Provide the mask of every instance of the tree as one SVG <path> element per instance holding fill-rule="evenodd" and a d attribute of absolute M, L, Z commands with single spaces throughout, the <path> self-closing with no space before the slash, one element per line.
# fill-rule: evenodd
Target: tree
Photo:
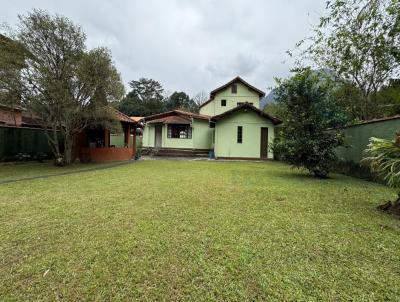
<path fill-rule="evenodd" d="M 198 107 L 196 103 L 184 92 L 178 92 L 176 91 L 168 97 L 165 101 L 166 110 L 170 110 L 179 109 L 186 111 L 193 112 L 198 112 Z"/>
<path fill-rule="evenodd" d="M 285 110 L 284 106 L 280 103 L 274 101 L 269 103 L 265 106 L 264 111 L 272 116 L 282 119 L 285 115 Z"/>
<path fill-rule="evenodd" d="M 398 80 L 393 80 L 389 82 L 389 84 L 381 88 L 377 94 L 377 106 L 376 106 L 380 116 L 390 116 L 400 114 L 400 79 L 396 79 Z"/>
<path fill-rule="evenodd" d="M 165 106 L 163 93 L 164 91 L 162 85 L 158 81 L 151 79 L 141 78 L 137 81 L 131 81 L 129 84 L 132 89 L 120 103 L 118 107 L 122 112 L 130 116 L 146 116 L 156 114 L 165 111 Z"/>
<path fill-rule="evenodd" d="M 331 165 L 336 159 L 335 148 L 341 145 L 342 141 L 342 136 L 336 129 L 327 130 L 342 125 L 346 119 L 344 114 L 340 112 L 336 104 L 332 101 L 331 86 L 331 82 L 327 81 L 321 81 L 320 77 L 309 69 L 306 69 L 299 72 L 289 79 L 283 80 L 278 80 L 278 87 L 276 90 L 276 101 L 284 107 L 284 122 L 273 148 L 281 160 L 285 161 L 297 168 L 306 168 L 317 177 L 324 178 L 328 176 Z"/>
<path fill-rule="evenodd" d="M 0 34 L 0 103 L 9 107 L 13 110 L 21 105 L 21 99 L 22 87 L 20 77 L 20 72 L 23 67 L 26 54 L 21 44 L 5 36 Z M 14 116 L 14 122 L 16 122 Z"/>
<path fill-rule="evenodd" d="M 87 51 L 85 47 L 85 35 L 79 26 L 74 25 L 68 18 L 61 16 L 52 16 L 42 10 L 35 10 L 25 16 L 19 16 L 20 23 L 16 39 L 23 47 L 28 54 L 25 58 L 24 65 L 20 70 L 20 76 L 22 88 L 21 98 L 25 105 L 38 117 L 46 133 L 48 140 L 57 162 L 67 164 L 71 162 L 72 147 L 76 134 L 91 125 L 114 123 L 114 118 L 107 103 L 122 97 L 124 88 L 119 75 L 112 63 L 111 54 L 107 49 L 99 48 Z M 62 140 L 63 146 L 59 146 Z"/>
<path fill-rule="evenodd" d="M 203 104 L 209 99 L 209 95 L 206 92 L 202 91 L 198 93 L 193 97 L 194 104 L 195 103 L 199 109 L 202 104 Z"/>
<path fill-rule="evenodd" d="M 314 36 L 309 39 L 302 40 L 297 44 L 300 48 L 304 47 L 300 58 L 301 62 L 311 60 L 319 67 L 328 68 L 336 73 L 343 82 L 354 85 L 359 91 L 360 103 L 358 118 L 367 119 L 371 117 L 374 106 L 375 97 L 378 90 L 390 80 L 398 75 L 400 63 L 399 59 L 400 29 L 400 0 L 336 0 L 327 2 L 327 16 L 321 18 L 319 25 L 314 28 Z"/>
<path fill-rule="evenodd" d="M 374 172 L 378 173 L 388 185 L 398 190 L 398 197 L 396 201 L 392 203 L 391 201 L 378 207 L 379 209 L 400 215 L 400 133 L 398 133 L 395 140 L 388 140 L 371 137 L 370 139 L 370 143 L 365 151 L 367 156 L 362 161 L 363 164 L 368 164 Z"/>

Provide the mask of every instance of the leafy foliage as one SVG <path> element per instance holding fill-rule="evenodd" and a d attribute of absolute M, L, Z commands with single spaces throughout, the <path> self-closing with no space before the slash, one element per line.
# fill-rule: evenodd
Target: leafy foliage
<path fill-rule="evenodd" d="M 119 110 L 126 114 L 130 116 L 146 116 L 159 113 L 165 111 L 164 96 L 163 97 L 164 90 L 162 86 L 158 81 L 151 79 L 141 78 L 136 81 L 131 81 L 129 84 L 132 89 L 126 96 L 118 105 Z"/>
<path fill-rule="evenodd" d="M 9 107 L 14 108 L 20 104 L 22 88 L 20 77 L 20 71 L 24 66 L 24 62 L 26 54 L 21 44 L 11 39 L 0 34 L 0 103 Z"/>
<path fill-rule="evenodd" d="M 277 139 L 274 144 L 274 150 L 281 160 L 285 161 L 298 168 L 305 168 L 318 177 L 327 177 L 331 165 L 336 159 L 335 148 L 342 144 L 342 135 L 336 130 L 327 131 L 327 129 L 342 125 L 346 120 L 345 116 L 338 108 L 336 104 L 332 100 L 330 81 L 324 81 L 309 69 L 306 69 L 299 72 L 289 79 L 277 81 L 279 85 L 276 90 L 277 102 L 285 107 L 284 116 L 284 122 Z"/>
<path fill-rule="evenodd" d="M 314 34 L 311 38 L 299 42 L 297 46 L 305 48 L 300 57 L 302 62 L 311 59 L 316 65 L 336 72 L 345 83 L 349 83 L 358 89 L 357 95 L 360 98 L 347 98 L 351 102 L 355 100 L 359 119 L 367 119 L 373 116 L 375 96 L 379 89 L 387 84 L 389 80 L 399 74 L 400 32 L 400 0 L 336 0 L 327 2 L 328 15 L 322 17 L 318 26 L 314 28 Z"/>
<path fill-rule="evenodd" d="M 87 52 L 85 45 L 86 38 L 82 29 L 67 18 L 62 16 L 53 16 L 42 10 L 35 10 L 25 16 L 19 16 L 20 23 L 16 40 L 21 45 L 26 53 L 23 66 L 18 66 L 15 70 L 20 76 L 22 101 L 39 119 L 44 129 L 57 162 L 67 164 L 71 162 L 72 145 L 76 134 L 89 126 L 111 122 L 115 119 L 107 104 L 123 96 L 124 90 L 119 74 L 113 64 L 109 50 L 100 47 Z M 60 147 L 61 140 L 56 131 L 60 131 L 64 146 Z"/>
<path fill-rule="evenodd" d="M 370 138 L 370 142 L 367 149 L 365 150 L 367 157 L 363 159 L 363 163 L 369 164 L 372 170 L 382 176 L 385 181 L 388 185 L 397 189 L 400 196 L 400 138 L 399 133 L 396 140 L 389 140 L 372 137 Z"/>
<path fill-rule="evenodd" d="M 166 99 L 165 104 L 166 110 L 170 110 L 179 109 L 186 111 L 193 112 L 198 112 L 199 108 L 195 101 L 188 96 L 185 92 L 175 92 L 172 94 Z"/>
<path fill-rule="evenodd" d="M 130 116 L 147 116 L 171 110 L 178 109 L 193 112 L 198 112 L 198 107 L 197 102 L 189 97 L 185 92 L 175 92 L 166 98 L 164 95 L 164 90 L 161 84 L 157 81 L 153 79 L 141 78 L 139 80 L 130 82 L 129 84 L 132 89 L 126 96 L 117 106 L 122 112 Z"/>

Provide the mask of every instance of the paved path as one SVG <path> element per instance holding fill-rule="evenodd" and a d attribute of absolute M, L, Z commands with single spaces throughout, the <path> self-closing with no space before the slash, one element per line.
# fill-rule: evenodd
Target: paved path
<path fill-rule="evenodd" d="M 89 168 L 76 170 L 50 174 L 34 176 L 18 178 L 14 179 L 2 180 L 0 180 L 0 185 L 2 184 L 6 184 L 18 182 L 23 181 L 38 179 L 43 179 L 58 176 L 68 175 L 73 174 L 77 174 L 83 172 L 87 172 L 112 168 L 125 165 L 132 164 L 136 162 L 135 160 L 131 160 L 129 161 L 119 162 L 117 163 L 105 164 L 92 167 Z"/>

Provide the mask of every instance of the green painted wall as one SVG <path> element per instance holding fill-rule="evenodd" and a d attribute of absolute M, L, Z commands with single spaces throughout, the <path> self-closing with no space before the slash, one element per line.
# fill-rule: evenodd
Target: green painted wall
<path fill-rule="evenodd" d="M 214 116 L 236 107 L 238 102 L 247 102 L 252 103 L 258 109 L 260 105 L 260 99 L 259 95 L 255 91 L 251 90 L 246 86 L 238 82 L 237 87 L 237 93 L 232 95 L 230 86 L 216 94 L 214 98 L 211 102 L 204 106 L 200 110 L 200 114 Z M 226 100 L 226 106 L 221 106 L 221 102 L 222 98 Z"/>
<path fill-rule="evenodd" d="M 39 153 L 44 153 L 52 157 L 52 152 L 47 139 L 45 135 L 44 130 L 40 129 L 26 128 L 0 127 L 0 161 L 2 160 L 11 159 L 20 153 L 27 153 L 33 156 Z"/>
<path fill-rule="evenodd" d="M 154 125 L 148 125 L 146 124 L 143 129 L 143 147 L 154 147 L 155 141 L 155 130 Z"/>
<path fill-rule="evenodd" d="M 357 125 L 348 127 L 343 130 L 345 135 L 345 146 L 337 148 L 337 153 L 339 160 L 344 161 L 352 161 L 356 163 L 360 162 L 363 157 L 363 152 L 367 147 L 370 137 L 375 137 L 389 139 L 394 139 L 395 133 L 400 130 L 400 119 L 396 119 L 372 123 Z"/>
<path fill-rule="evenodd" d="M 209 128 L 209 124 L 208 121 L 198 120 L 194 119 L 192 126 L 192 139 L 167 138 L 167 125 L 163 125 L 162 132 L 162 148 L 172 148 L 195 149 L 212 149 L 212 137 L 213 129 Z M 144 127 L 143 140 L 143 147 L 154 147 L 155 139 L 155 127 L 153 124 L 149 124 Z"/>
<path fill-rule="evenodd" d="M 209 127 L 209 123 L 208 121 L 200 120 L 194 120 L 193 125 L 193 129 L 192 133 L 194 141 L 193 144 L 195 149 L 212 149 L 213 145 L 212 146 L 212 141 L 214 129 Z"/>
<path fill-rule="evenodd" d="M 118 134 L 110 134 L 110 145 L 114 145 L 116 147 L 123 147 L 125 146 L 124 139 L 124 133 L 120 133 Z M 129 143 L 130 147 L 133 147 L 133 135 L 132 133 L 130 139 Z"/>
<path fill-rule="evenodd" d="M 114 145 L 116 147 L 124 147 L 124 134 L 122 133 L 120 134 L 110 134 L 110 145 Z"/>
<path fill-rule="evenodd" d="M 235 157 L 260 158 L 260 147 L 261 127 L 268 127 L 268 137 L 269 147 L 268 158 L 273 159 L 273 154 L 270 148 L 274 138 L 274 126 L 271 121 L 261 117 L 256 113 L 252 111 L 241 112 L 237 112 L 217 122 L 215 129 L 215 157 Z M 237 126 L 243 126 L 243 140 L 241 144 L 237 143 Z"/>

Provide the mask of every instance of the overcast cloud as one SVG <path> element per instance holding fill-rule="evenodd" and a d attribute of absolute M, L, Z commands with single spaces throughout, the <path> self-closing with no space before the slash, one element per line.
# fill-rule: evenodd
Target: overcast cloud
<path fill-rule="evenodd" d="M 291 64 L 287 59 L 286 51 L 293 48 L 294 44 L 308 34 L 311 26 L 317 22 L 325 7 L 325 0 L 193 0 L 154 0 L 138 1 L 134 0 L 116 1 L 99 0 L 95 1 L 73 0 L 62 1 L 44 0 L 26 1 L 10 0 L 0 0 L 1 8 L 0 22 L 5 22 L 14 27 L 17 22 L 17 14 L 24 14 L 34 8 L 40 8 L 66 16 L 82 26 L 87 35 L 87 47 L 92 48 L 98 46 L 105 46 L 111 49 L 114 60 L 125 84 L 131 80 L 143 77 L 150 77 L 160 81 L 167 91 L 183 90 L 191 95 L 200 91 L 209 91 L 238 75 L 261 89 L 268 91 L 268 87 L 274 84 L 273 77 L 283 77 L 288 75 Z"/>

